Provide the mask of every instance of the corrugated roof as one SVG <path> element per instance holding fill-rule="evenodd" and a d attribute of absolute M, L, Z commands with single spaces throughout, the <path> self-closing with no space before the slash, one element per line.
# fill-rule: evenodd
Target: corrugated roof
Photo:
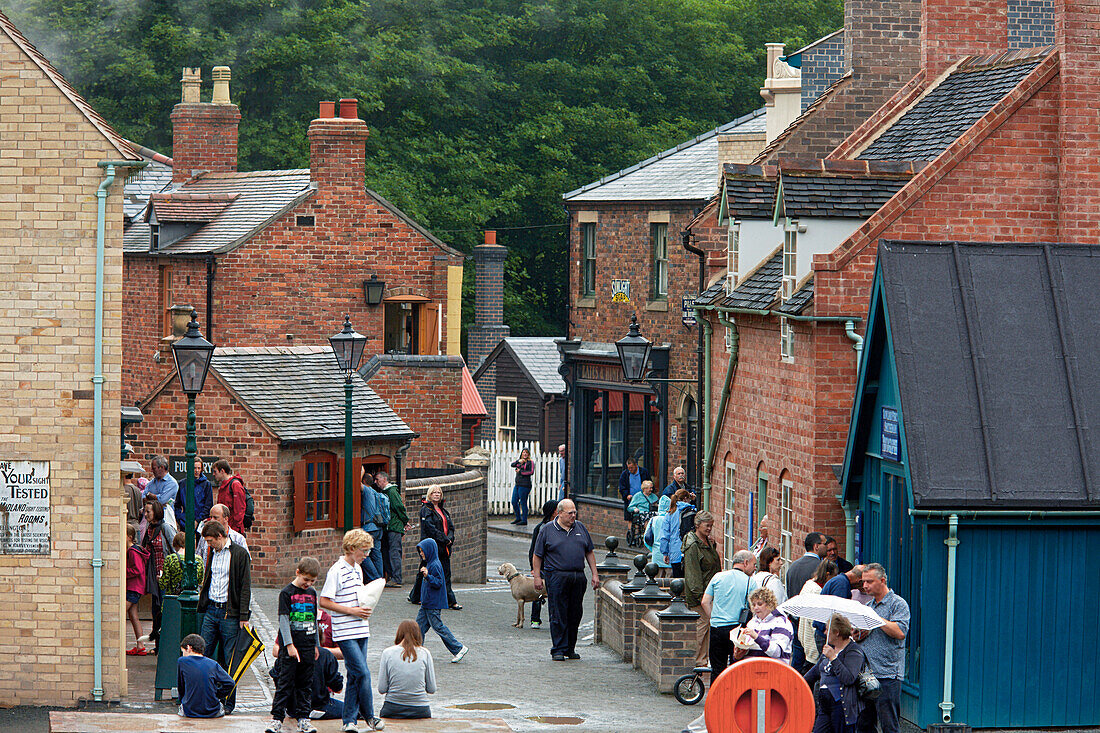
<path fill-rule="evenodd" d="M 1100 370 L 1093 367 L 1100 342 L 1095 316 L 1100 310 L 1100 249 L 1084 245 L 909 243 L 887 242 L 879 244 L 878 261 L 897 374 L 901 412 L 915 503 L 924 507 L 1057 509 L 1100 505 L 1100 441 L 1093 440 L 1091 427 L 1100 424 Z"/>
<path fill-rule="evenodd" d="M 345 378 L 330 348 L 325 346 L 302 346 L 298 347 L 241 347 L 219 348 L 214 352 L 211 367 L 241 401 L 251 411 L 283 441 L 344 439 L 345 430 Z M 353 376 L 353 437 L 359 439 L 408 439 L 417 435 L 363 380 L 357 372 Z"/>
<path fill-rule="evenodd" d="M 64 77 L 18 29 L 4 13 L 0 10 L 0 32 L 5 33 L 62 93 L 69 99 L 88 120 L 126 160 L 142 160 L 128 141 L 124 140 L 83 98 L 69 83 Z"/>
<path fill-rule="evenodd" d="M 648 159 L 563 195 L 565 201 L 632 201 L 681 200 L 706 200 L 715 193 L 718 167 L 718 134 L 730 132 L 763 132 L 765 124 L 764 108 L 751 113 L 698 136 Z"/>
<path fill-rule="evenodd" d="M 1015 88 L 1043 59 L 1034 57 L 1011 63 L 975 68 L 973 63 L 964 64 L 931 89 L 893 124 L 881 132 L 857 157 L 866 160 L 933 160 L 964 133 L 999 101 Z"/>
<path fill-rule="evenodd" d="M 462 367 L 461 385 L 462 389 L 462 413 L 463 417 L 479 417 L 488 415 L 486 408 L 478 390 L 466 365 Z"/>
<path fill-rule="evenodd" d="M 816 217 L 866 218 L 871 216 L 909 181 L 910 177 L 794 175 L 784 173 L 781 177 L 781 213 L 789 218 Z"/>

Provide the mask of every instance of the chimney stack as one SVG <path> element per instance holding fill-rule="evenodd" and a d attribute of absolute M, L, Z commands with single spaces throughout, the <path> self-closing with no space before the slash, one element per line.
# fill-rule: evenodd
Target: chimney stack
<path fill-rule="evenodd" d="M 801 113 L 801 78 L 799 70 L 790 66 L 780 59 L 784 51 L 784 43 L 767 43 L 767 78 L 760 94 L 765 101 L 766 113 L 766 142 L 769 143 L 781 134 Z"/>
<path fill-rule="evenodd" d="M 474 247 L 473 256 L 475 263 L 475 320 L 468 333 L 468 362 L 471 369 L 476 370 L 500 340 L 508 336 L 510 332 L 509 327 L 503 324 L 503 271 L 508 249 L 496 243 L 496 231 L 485 231 L 484 244 Z"/>
<path fill-rule="evenodd" d="M 1096 122 L 1096 111 L 1100 104 L 1100 58 L 1097 54 L 1100 32 L 1097 20 L 1100 16 L 1100 0 L 1054 0 L 1055 44 L 1059 58 L 1058 124 L 1059 228 L 1057 242 L 1096 244 L 1097 222 L 1100 218 L 1100 174 L 1096 162 L 1100 149 L 1100 129 Z"/>
<path fill-rule="evenodd" d="M 922 0 L 921 64 L 927 80 L 938 76 L 957 60 L 969 55 L 988 55 L 1008 51 L 1008 13 L 1007 0 Z"/>
<path fill-rule="evenodd" d="M 236 172 L 237 166 L 238 126 L 241 116 L 238 107 L 230 102 L 229 91 L 230 71 L 228 67 L 220 66 L 213 69 L 214 87 L 212 103 L 201 103 L 201 69 L 184 67 L 181 80 L 181 102 L 174 107 L 171 116 L 173 131 L 173 182 L 185 181 L 197 171 L 222 172 Z"/>
<path fill-rule="evenodd" d="M 307 135 L 310 141 L 310 161 L 311 181 L 318 186 L 317 198 L 323 201 L 336 192 L 343 197 L 365 197 L 365 145 L 369 132 L 366 122 L 358 118 L 356 99 L 341 99 L 338 104 L 339 116 L 335 116 L 337 108 L 336 103 L 329 101 L 319 102 L 319 117 L 311 122 Z"/>

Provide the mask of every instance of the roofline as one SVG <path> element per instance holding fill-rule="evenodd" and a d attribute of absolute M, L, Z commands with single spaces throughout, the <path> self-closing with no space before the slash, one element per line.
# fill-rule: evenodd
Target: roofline
<path fill-rule="evenodd" d="M 274 214 L 245 234 L 228 244 L 210 250 L 209 254 L 225 254 L 248 242 L 252 238 L 294 209 L 317 191 L 317 185 L 311 182 L 305 189 Z"/>
<path fill-rule="evenodd" d="M 767 163 L 772 156 L 778 153 L 786 142 L 799 128 L 820 111 L 853 77 L 853 72 L 850 68 L 846 73 L 837 79 L 824 90 L 818 97 L 754 158 L 752 163 L 758 165 Z"/>
<path fill-rule="evenodd" d="M 239 405 L 267 432 L 276 439 L 281 439 L 277 433 L 254 412 L 240 396 L 217 371 L 215 364 L 211 362 L 208 373 L 214 375 L 217 380 L 236 400 Z M 144 411 L 158 398 L 177 376 L 176 370 L 172 369 L 168 375 L 161 380 L 147 396 L 140 401 L 138 406 Z"/>
<path fill-rule="evenodd" d="M 367 188 L 366 192 L 396 216 L 428 239 L 438 247 L 449 254 L 454 255 L 463 256 L 462 252 L 444 243 L 428 230 L 386 199 L 376 192 L 371 189 Z"/>
<path fill-rule="evenodd" d="M 761 108 L 740 117 L 730 122 L 703 133 L 672 148 L 663 151 L 647 159 L 562 195 L 563 200 L 567 201 L 572 197 L 587 192 L 607 183 L 624 177 L 629 174 L 648 166 L 672 154 L 689 148 L 703 141 L 716 136 L 721 132 L 729 132 L 733 129 L 749 121 L 765 114 L 765 109 Z"/>
<path fill-rule="evenodd" d="M 798 50 L 780 57 L 780 59 L 786 61 L 788 58 L 799 55 L 831 39 L 837 35 L 844 32 L 844 28 L 842 27 L 812 42 Z"/>
<path fill-rule="evenodd" d="M 564 395 L 566 391 L 549 393 L 543 390 L 537 379 L 531 373 L 527 367 L 519 357 L 514 348 L 508 342 L 508 337 L 504 337 L 492 351 L 486 356 L 481 365 L 472 377 L 476 383 L 477 378 L 487 369 L 489 364 L 497 358 L 501 349 L 506 346 L 523 373 L 538 392 L 540 397 L 545 400 L 548 397 L 554 397 Z"/>
<path fill-rule="evenodd" d="M 352 440 L 363 440 L 367 441 L 376 440 L 413 440 L 420 437 L 420 433 L 411 430 L 407 433 L 389 433 L 381 435 L 366 436 L 352 434 Z M 326 437 L 285 438 L 278 438 L 281 444 L 297 444 L 309 442 L 338 441 L 344 441 L 344 435 L 330 438 Z"/>

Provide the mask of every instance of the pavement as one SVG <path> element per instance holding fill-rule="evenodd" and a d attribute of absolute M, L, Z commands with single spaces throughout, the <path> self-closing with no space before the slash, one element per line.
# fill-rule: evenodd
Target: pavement
<path fill-rule="evenodd" d="M 703 709 L 682 706 L 670 695 L 659 695 L 653 682 L 605 647 L 592 645 L 594 611 L 590 592 L 580 632 L 579 661 L 555 662 L 551 661 L 548 617 L 544 609 L 542 629 L 513 629 L 516 607 L 507 584 L 496 570 L 504 561 L 526 570 L 529 537 L 493 532 L 488 535 L 487 585 L 458 584 L 455 590 L 463 611 L 444 611 L 443 620 L 471 651 L 461 663 L 453 664 L 439 637 L 429 630 L 426 645 L 434 657 L 439 691 L 432 696 L 433 723 L 387 721 L 387 730 L 552 732 L 583 731 L 662 733 L 680 730 Z M 96 714 L 97 728 L 55 712 L 55 731 L 84 730 L 187 730 L 260 731 L 268 719 L 272 683 L 266 672 L 272 662 L 269 650 L 253 664 L 233 717 L 210 722 L 215 727 L 182 727 L 171 701 L 153 702 L 151 693 L 133 696 L 122 706 L 109 709 L 114 715 Z M 396 627 L 403 619 L 415 617 L 417 607 L 407 603 L 408 583 L 403 589 L 387 589 L 371 620 L 371 641 L 368 652 L 369 668 L 377 672 L 381 651 L 392 643 Z M 0 709 L 0 730 L 18 730 L 33 733 L 50 730 L 44 708 Z M 270 650 L 278 589 L 253 589 L 253 623 Z M 142 724 L 127 728 L 125 717 L 137 715 Z M 151 667 L 151 658 L 130 658 Z M 384 700 L 375 693 L 375 712 Z M 141 677 L 131 673 L 131 687 Z M 596 551 L 601 560 L 605 551 Z"/>

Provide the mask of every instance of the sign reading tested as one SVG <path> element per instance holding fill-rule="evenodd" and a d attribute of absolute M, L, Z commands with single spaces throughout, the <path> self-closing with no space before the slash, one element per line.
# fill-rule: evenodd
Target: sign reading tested
<path fill-rule="evenodd" d="M 50 554 L 50 463 L 46 461 L 0 461 L 0 554 L 23 554 L 46 555 Z"/>

